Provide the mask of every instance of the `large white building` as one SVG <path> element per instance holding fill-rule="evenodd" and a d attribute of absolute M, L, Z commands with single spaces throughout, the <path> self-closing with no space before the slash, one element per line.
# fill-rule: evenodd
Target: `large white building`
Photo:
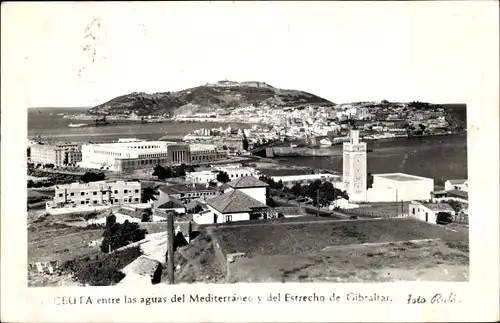
<path fill-rule="evenodd" d="M 359 140 L 359 130 L 351 130 L 349 140 L 349 142 L 343 142 L 343 184 L 350 201 L 366 201 L 367 183 L 367 154 L 366 143 Z"/>
<path fill-rule="evenodd" d="M 206 184 L 212 181 L 215 182 L 217 176 L 217 172 L 210 170 L 201 170 L 203 171 L 188 172 L 186 175 L 186 181 L 188 182 L 202 184 Z"/>
<path fill-rule="evenodd" d="M 368 189 L 367 196 L 367 202 L 396 202 L 401 201 L 424 200 L 426 201 L 431 199 L 431 193 L 434 188 L 434 179 L 400 173 L 388 173 L 386 174 L 374 174 L 372 188 Z"/>
<path fill-rule="evenodd" d="M 97 181 L 99 182 L 81 183 L 74 183 L 63 185 L 55 185 L 55 195 L 52 201 L 47 203 L 47 207 L 56 208 L 86 205 L 92 205 L 96 206 L 100 205 L 123 204 L 135 204 L 140 203 L 141 197 L 141 182 L 131 182 L 119 181 L 115 182 Z"/>
<path fill-rule="evenodd" d="M 226 155 L 222 152 L 218 151 L 216 146 L 197 144 L 189 145 L 184 143 L 180 143 L 164 141 L 121 141 L 121 142 L 98 144 L 90 144 L 82 146 L 82 160 L 79 164 L 80 167 L 98 169 L 102 168 L 122 172 L 131 172 L 136 169 L 152 168 L 156 165 L 169 165 L 192 164 L 204 163 L 224 158 Z"/>

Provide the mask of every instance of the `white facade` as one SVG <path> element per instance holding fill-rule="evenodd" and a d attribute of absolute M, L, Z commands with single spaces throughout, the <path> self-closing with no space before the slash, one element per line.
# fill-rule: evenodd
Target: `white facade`
<path fill-rule="evenodd" d="M 114 213 L 114 214 L 116 218 L 116 223 L 120 223 L 121 224 L 125 222 L 126 221 L 130 222 L 137 223 L 141 222 L 141 219 L 129 216 L 124 214 L 118 213 Z M 98 219 L 90 219 L 86 222 L 90 225 L 94 224 L 99 225 L 106 225 L 107 217 L 102 217 Z"/>
<path fill-rule="evenodd" d="M 349 201 L 359 201 L 363 202 L 366 201 L 367 195 L 367 160 L 366 143 L 359 141 L 359 130 L 351 130 L 350 135 L 349 142 L 343 143 L 343 179 L 344 187 L 349 197 Z"/>
<path fill-rule="evenodd" d="M 190 172 L 186 174 L 186 181 L 197 183 L 204 184 L 208 183 L 212 181 L 216 181 L 217 173 L 209 170 L 205 170 L 207 171 L 202 171 Z"/>
<path fill-rule="evenodd" d="M 419 200 L 431 200 L 431 193 L 434 188 L 434 179 L 400 173 L 389 173 L 387 174 L 373 174 L 373 186 L 367 191 L 367 201 L 372 202 L 393 202 Z"/>
<path fill-rule="evenodd" d="M 359 204 L 348 203 L 350 202 L 344 198 L 338 198 L 340 199 L 336 199 L 329 207 L 330 210 L 332 210 L 337 207 L 343 209 L 349 209 L 358 208 L 359 206 Z"/>
<path fill-rule="evenodd" d="M 222 223 L 233 222 L 250 220 L 250 213 L 246 212 L 238 213 L 231 213 L 223 214 L 214 208 L 207 204 L 208 209 L 212 212 L 211 213 L 215 215 L 215 222 L 213 223 Z"/>
<path fill-rule="evenodd" d="M 211 224 L 215 223 L 214 221 L 215 217 L 214 212 L 211 210 L 206 210 L 196 214 L 193 214 L 193 221 L 198 224 Z"/>
<path fill-rule="evenodd" d="M 422 221 L 437 224 L 437 214 L 440 212 L 444 212 L 449 213 L 453 216 L 455 215 L 455 211 L 447 204 L 430 204 L 414 203 L 409 204 L 409 216 L 413 217 Z"/>
<path fill-rule="evenodd" d="M 72 205 L 76 206 L 87 205 L 97 206 L 98 205 L 125 204 L 140 203 L 141 197 L 141 182 L 126 182 L 122 181 L 112 182 L 98 181 L 100 182 L 80 183 L 74 183 L 63 185 L 55 185 L 55 195 L 51 204 L 58 207 L 70 206 Z"/>
<path fill-rule="evenodd" d="M 445 183 L 445 191 L 458 190 L 466 192 L 468 192 L 468 181 L 466 180 L 447 180 Z"/>
<path fill-rule="evenodd" d="M 122 142 L 105 144 L 94 144 L 82 145 L 82 160 L 79 164 L 80 167 L 91 168 L 98 168 L 105 167 L 118 172 L 116 160 L 121 159 L 152 158 L 164 158 L 166 163 L 168 156 L 168 148 L 169 144 L 175 144 L 164 141 L 141 141 L 137 142 L 133 141 L 126 141 Z"/>
<path fill-rule="evenodd" d="M 233 180 L 240 177 L 250 176 L 259 177 L 260 173 L 254 169 L 256 168 L 250 167 L 244 167 L 240 165 L 217 165 L 212 167 L 215 170 L 225 172 L 229 175 L 230 180 Z"/>

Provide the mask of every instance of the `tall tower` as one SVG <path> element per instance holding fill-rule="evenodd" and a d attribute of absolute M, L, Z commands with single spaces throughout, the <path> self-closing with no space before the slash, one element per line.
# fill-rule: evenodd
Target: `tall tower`
<path fill-rule="evenodd" d="M 350 141 L 343 143 L 343 182 L 350 201 L 358 202 L 362 202 L 366 201 L 367 183 L 367 158 L 366 143 L 359 140 L 359 130 L 350 130 Z"/>

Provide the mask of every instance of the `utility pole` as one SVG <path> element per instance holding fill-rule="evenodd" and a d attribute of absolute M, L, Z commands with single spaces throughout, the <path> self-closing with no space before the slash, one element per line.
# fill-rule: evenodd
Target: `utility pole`
<path fill-rule="evenodd" d="M 398 216 L 399 209 L 398 196 L 398 189 L 396 189 L 396 216 Z"/>
<path fill-rule="evenodd" d="M 167 231 L 168 243 L 167 260 L 168 274 L 169 284 L 174 284 L 174 232 L 173 215 L 172 211 L 167 214 Z"/>
<path fill-rule="evenodd" d="M 320 213 L 319 197 L 319 189 L 317 189 L 317 215 L 315 216 L 319 217 Z"/>

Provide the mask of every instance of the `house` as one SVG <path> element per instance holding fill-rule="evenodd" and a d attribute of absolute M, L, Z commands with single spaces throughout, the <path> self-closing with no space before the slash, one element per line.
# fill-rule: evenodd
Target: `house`
<path fill-rule="evenodd" d="M 163 186 L 159 188 L 160 197 L 165 194 L 169 195 L 185 203 L 189 202 L 196 199 L 205 199 L 213 197 L 218 195 L 221 193 L 219 188 L 214 187 L 210 187 L 206 185 L 202 185 L 192 184 L 193 185 L 177 184 L 179 185 Z"/>
<path fill-rule="evenodd" d="M 241 177 L 227 183 L 226 190 L 223 192 L 228 192 L 232 190 L 237 190 L 251 197 L 256 200 L 265 205 L 266 203 L 266 195 L 268 184 L 252 176 L 244 176 L 246 177 Z"/>
<path fill-rule="evenodd" d="M 358 208 L 359 206 L 359 204 L 348 203 L 350 201 L 344 198 L 337 198 L 329 207 L 329 209 L 332 210 L 337 207 L 343 209 L 347 209 Z"/>
<path fill-rule="evenodd" d="M 238 189 L 233 189 L 221 195 L 207 201 L 207 209 L 214 214 L 214 223 L 224 223 L 228 222 L 249 220 L 253 218 L 257 218 L 266 217 L 270 209 L 267 205 Z M 209 212 L 204 219 L 208 218 L 211 216 Z M 243 177 L 242 179 L 247 178 L 251 178 L 249 177 Z"/>
<path fill-rule="evenodd" d="M 419 219 L 419 220 L 432 223 L 437 224 L 437 214 L 441 212 L 447 213 L 454 217 L 455 212 L 450 205 L 443 203 L 426 203 L 412 202 L 409 206 L 409 216 Z"/>
<path fill-rule="evenodd" d="M 195 214 L 200 212 L 203 211 L 203 206 L 206 204 L 199 200 L 193 200 L 185 205 L 186 211 L 189 214 Z"/>
<path fill-rule="evenodd" d="M 133 275 L 137 275 L 149 277 L 151 284 L 155 284 L 160 282 L 161 278 L 162 270 L 162 266 L 160 262 L 156 260 L 154 260 L 142 255 L 121 270 L 123 274 L 127 276 L 131 274 Z"/>
<path fill-rule="evenodd" d="M 468 180 L 466 179 L 456 179 L 452 180 L 447 180 L 445 183 L 445 191 L 458 190 L 468 192 Z"/>
<path fill-rule="evenodd" d="M 186 213 L 186 209 L 182 201 L 178 200 L 178 199 L 167 194 L 160 194 L 160 195 L 157 200 L 153 201 L 153 207 L 156 209 L 161 209 L 165 211 L 173 211 L 177 214 L 182 214 Z"/>

